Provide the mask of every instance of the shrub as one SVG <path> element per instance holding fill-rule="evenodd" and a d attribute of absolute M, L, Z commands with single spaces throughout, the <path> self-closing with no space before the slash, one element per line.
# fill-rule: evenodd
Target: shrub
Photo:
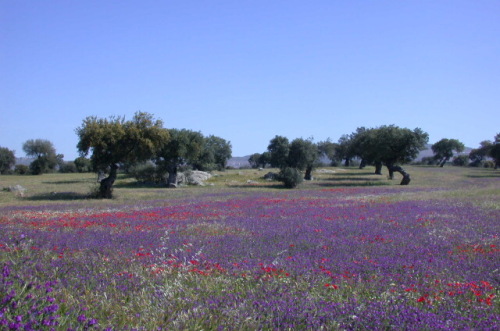
<path fill-rule="evenodd" d="M 453 159 L 452 164 L 455 166 L 466 166 L 468 163 L 469 158 L 468 155 L 459 155 L 461 156 L 457 156 Z"/>
<path fill-rule="evenodd" d="M 488 161 L 483 161 L 482 166 L 485 168 L 494 168 L 495 166 L 495 162 L 490 160 L 486 160 Z"/>
<path fill-rule="evenodd" d="M 289 167 L 286 167 L 280 171 L 278 178 L 279 181 L 283 182 L 284 186 L 288 188 L 294 188 L 298 185 L 303 182 L 303 177 L 301 173 L 298 169 Z"/>
<path fill-rule="evenodd" d="M 25 165 L 19 164 L 17 165 L 16 165 L 14 170 L 15 174 L 22 175 L 28 174 L 29 172 L 29 167 Z"/>
<path fill-rule="evenodd" d="M 64 162 L 61 166 L 60 164 L 59 172 L 64 173 L 75 173 L 77 172 L 77 168 L 75 164 L 76 163 L 69 161 L 71 162 Z"/>

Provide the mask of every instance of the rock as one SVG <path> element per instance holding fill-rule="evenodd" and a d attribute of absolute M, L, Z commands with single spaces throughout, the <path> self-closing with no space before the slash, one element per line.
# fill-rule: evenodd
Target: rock
<path fill-rule="evenodd" d="M 278 175 L 277 173 L 272 172 L 268 172 L 268 173 L 264 175 L 264 179 L 269 180 L 273 180 L 277 179 Z"/>
<path fill-rule="evenodd" d="M 194 185 L 205 186 L 204 181 L 205 181 L 212 177 L 208 172 L 198 171 L 189 171 L 182 173 L 178 173 L 177 182 L 178 184 L 183 185 Z"/>
<path fill-rule="evenodd" d="M 23 197 L 26 190 L 27 189 L 18 184 L 17 185 L 9 187 L 9 191 L 14 193 L 16 196 L 20 196 Z"/>

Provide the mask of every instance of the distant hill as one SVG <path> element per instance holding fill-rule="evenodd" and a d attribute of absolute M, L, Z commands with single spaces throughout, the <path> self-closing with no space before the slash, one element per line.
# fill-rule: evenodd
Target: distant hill
<path fill-rule="evenodd" d="M 250 155 L 246 156 L 240 157 L 233 157 L 230 159 L 228 161 L 227 165 L 233 168 L 239 168 L 250 167 L 248 160 L 250 157 Z"/>
<path fill-rule="evenodd" d="M 15 164 L 18 165 L 24 165 L 28 166 L 33 162 L 34 158 L 22 157 L 18 158 L 16 158 L 16 160 Z"/>

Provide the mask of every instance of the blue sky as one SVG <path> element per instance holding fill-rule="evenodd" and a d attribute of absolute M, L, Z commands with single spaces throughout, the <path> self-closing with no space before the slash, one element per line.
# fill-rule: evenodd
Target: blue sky
<path fill-rule="evenodd" d="M 115 114 L 131 119 L 136 111 L 148 112 L 163 120 L 167 128 L 184 128 L 218 136 L 231 141 L 234 157 L 265 151 L 270 139 L 277 135 L 337 141 L 342 134 L 351 133 L 361 126 L 370 127 L 393 124 L 412 129 L 419 127 L 430 134 L 430 144 L 444 138 L 457 138 L 470 147 L 477 147 L 481 141 L 492 139 L 500 130 L 500 0 L 453 0 L 253 1 L 90 1 L 31 1 L 1 0 L 0 5 L 0 146 L 15 150 L 18 157 L 23 157 L 22 144 L 29 139 L 49 139 L 67 161 L 77 157 L 75 130 L 87 116 L 108 117 Z"/>

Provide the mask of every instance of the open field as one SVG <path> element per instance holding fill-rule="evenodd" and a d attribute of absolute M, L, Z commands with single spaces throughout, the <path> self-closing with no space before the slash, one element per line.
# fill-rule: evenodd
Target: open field
<path fill-rule="evenodd" d="M 217 173 L 205 186 L 173 189 L 138 184 L 132 179 L 120 176 L 114 191 L 116 198 L 108 201 L 87 199 L 87 194 L 97 184 L 94 174 L 53 174 L 38 176 L 0 176 L 0 188 L 19 184 L 27 189 L 22 198 L 6 191 L 0 193 L 0 329 L 25 330 L 133 330 L 215 330 L 295 329 L 316 330 L 386 329 L 403 330 L 497 330 L 500 326 L 500 171 L 489 169 L 418 167 L 407 166 L 413 180 L 409 186 L 399 186 L 400 176 L 391 182 L 384 176 L 372 175 L 372 168 L 356 169 L 328 168 L 314 174 L 316 179 L 293 190 L 282 189 L 279 183 L 266 181 L 261 178 L 268 170 L 233 170 Z"/>

